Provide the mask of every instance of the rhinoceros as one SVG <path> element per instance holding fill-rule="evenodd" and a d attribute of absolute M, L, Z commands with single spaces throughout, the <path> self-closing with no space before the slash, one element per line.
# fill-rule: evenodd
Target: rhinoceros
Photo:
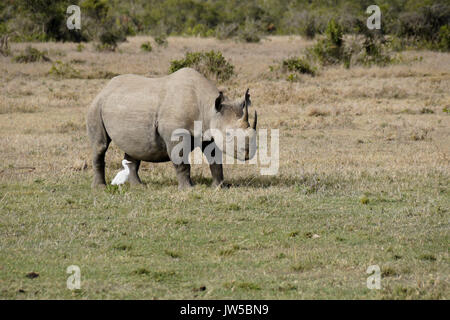
<path fill-rule="evenodd" d="M 131 161 L 129 180 L 130 184 L 141 184 L 138 172 L 141 161 L 152 162 L 164 162 L 172 160 L 175 168 L 179 188 L 189 187 L 193 185 L 190 176 L 190 164 L 173 161 L 172 151 L 178 142 L 171 139 L 174 129 L 184 129 L 194 140 L 194 121 L 201 121 L 203 131 L 201 145 L 203 151 L 213 143 L 214 149 L 242 160 L 247 160 L 253 156 L 248 141 L 255 137 L 257 118 L 256 110 L 252 127 L 248 120 L 248 108 L 251 104 L 248 88 L 242 100 L 230 101 L 224 95 L 212 82 L 193 69 L 183 68 L 167 76 L 152 78 L 130 74 L 114 77 L 96 97 L 88 109 L 87 120 L 87 130 L 92 149 L 94 175 L 92 187 L 105 186 L 105 153 L 112 140 L 124 153 L 124 159 Z M 214 134 L 204 134 L 207 130 L 225 135 L 231 130 L 242 129 L 247 140 L 244 147 L 227 150 L 214 141 Z M 224 181 L 222 162 L 212 161 L 208 160 L 214 186 L 222 186 Z"/>

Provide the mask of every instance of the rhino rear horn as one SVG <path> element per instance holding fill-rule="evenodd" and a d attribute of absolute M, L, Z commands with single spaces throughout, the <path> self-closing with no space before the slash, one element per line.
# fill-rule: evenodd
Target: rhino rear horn
<path fill-rule="evenodd" d="M 218 96 L 215 101 L 215 108 L 217 112 L 220 112 L 222 107 L 222 103 L 224 100 L 223 92 L 221 91 L 220 91 Z"/>

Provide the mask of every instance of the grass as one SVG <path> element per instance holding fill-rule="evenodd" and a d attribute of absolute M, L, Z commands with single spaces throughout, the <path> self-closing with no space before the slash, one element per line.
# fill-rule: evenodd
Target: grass
<path fill-rule="evenodd" d="M 448 191 L 441 193 L 426 185 L 414 186 L 407 182 L 400 198 L 394 185 L 385 192 L 372 192 L 372 198 L 383 198 L 363 206 L 349 181 L 339 188 L 331 185 L 328 190 L 308 195 L 299 195 L 293 186 L 273 185 L 270 191 L 253 187 L 235 187 L 219 192 L 200 186 L 189 192 L 178 194 L 176 185 L 152 184 L 117 194 L 102 192 L 92 194 L 89 189 L 90 173 L 82 172 L 62 183 L 50 180 L 22 183 L 6 183 L 2 185 L 2 249 L 1 298 L 72 298 L 72 293 L 65 288 L 65 267 L 74 264 L 81 267 L 83 291 L 78 298 L 194 298 L 193 286 L 201 281 L 207 288 L 199 298 L 384 298 L 399 294 L 389 286 L 400 286 L 414 290 L 418 279 L 441 281 L 440 285 L 420 294 L 419 298 L 445 298 L 448 291 L 446 284 L 448 230 L 442 222 L 448 214 Z M 381 265 L 383 290 L 371 291 L 365 288 L 365 268 L 372 264 Z M 222 210 L 235 202 L 244 204 L 240 211 Z M 373 182 L 377 186 L 388 186 L 390 181 L 380 177 Z M 269 205 L 259 199 L 263 196 L 272 195 Z M 315 239 L 307 235 L 313 232 L 322 236 Z M 29 272 L 39 273 L 38 277 L 29 278 Z M 288 290 L 278 288 L 287 285 L 296 287 Z M 201 200 L 192 196 L 200 194 Z"/>
<path fill-rule="evenodd" d="M 450 54 L 421 51 L 422 60 L 383 68 L 375 67 L 346 69 L 341 66 L 326 67 L 314 77 L 302 74 L 298 82 L 269 78 L 267 71 L 270 65 L 291 56 L 299 56 L 311 43 L 298 37 L 269 37 L 258 44 L 221 41 L 205 38 L 170 38 L 167 47 L 153 50 L 151 55 L 143 54 L 140 46 L 149 37 L 134 37 L 119 45 L 117 52 L 98 52 L 89 43 L 80 53 L 75 43 L 33 43 L 38 50 L 48 50 L 51 60 L 67 63 L 75 59 L 86 61 L 76 66 L 82 75 L 90 74 L 92 69 L 112 73 L 133 73 L 151 76 L 166 74 L 172 60 L 180 57 L 180 52 L 220 50 L 235 66 L 236 75 L 221 85 L 230 97 L 240 97 L 247 87 L 251 89 L 252 105 L 258 112 L 259 128 L 280 128 L 280 170 L 277 176 L 261 176 L 257 165 L 225 165 L 225 179 L 232 187 L 220 190 L 209 187 L 211 180 L 208 165 L 195 165 L 192 169 L 195 189 L 179 192 L 171 163 L 141 165 L 142 187 L 109 186 L 103 191 L 91 191 L 92 166 L 84 125 L 87 106 L 108 80 L 100 77 L 69 78 L 48 76 L 49 63 L 12 64 L 9 57 L 0 57 L 0 72 L 4 80 L 0 85 L 0 150 L 2 157 L 0 168 L 0 298 L 5 299 L 157 299 L 414 299 L 448 299 L 449 262 L 448 247 L 449 239 L 448 218 L 450 205 L 449 174 L 450 118 L 445 110 L 450 104 L 450 75 L 445 67 L 450 65 Z M 113 143 L 107 154 L 107 181 L 111 180 L 121 166 L 122 153 Z M 66 288 L 66 268 L 75 264 L 81 268 L 81 290 L 71 291 Z M 379 264 L 382 273 L 381 290 L 370 290 L 366 288 L 367 267 Z M 28 44 L 11 43 L 11 51 L 20 53 Z"/>

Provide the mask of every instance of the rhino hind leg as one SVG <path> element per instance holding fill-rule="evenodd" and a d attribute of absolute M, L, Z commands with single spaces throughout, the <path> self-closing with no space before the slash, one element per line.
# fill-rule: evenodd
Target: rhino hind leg
<path fill-rule="evenodd" d="M 100 110 L 100 106 L 95 102 L 90 108 L 87 117 L 87 130 L 89 139 L 91 144 L 92 156 L 92 160 L 94 175 L 92 186 L 93 188 L 98 187 L 102 187 L 106 186 L 105 173 L 105 155 L 111 141 L 111 139 L 105 129 L 102 119 Z"/>
<path fill-rule="evenodd" d="M 109 139 L 103 143 L 95 143 L 93 146 L 93 162 L 94 178 L 92 184 L 92 188 L 98 187 L 102 187 L 106 186 L 105 173 L 105 155 L 109 145 L 110 141 Z"/>
<path fill-rule="evenodd" d="M 133 162 L 130 164 L 128 164 L 128 166 L 130 170 L 129 178 L 129 182 L 131 185 L 135 185 L 142 184 L 142 182 L 138 174 L 138 172 L 140 165 L 141 161 L 133 158 L 127 154 L 125 152 L 125 154 L 124 158 L 127 160 Z"/>

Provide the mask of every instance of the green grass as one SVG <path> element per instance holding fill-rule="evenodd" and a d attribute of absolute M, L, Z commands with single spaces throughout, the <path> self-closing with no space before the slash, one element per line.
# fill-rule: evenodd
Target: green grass
<path fill-rule="evenodd" d="M 38 179 L 25 182 L 1 182 L 0 187 L 0 299 L 38 298 L 91 299 L 113 298 L 136 299 L 301 299 L 305 298 L 372 299 L 448 298 L 449 252 L 448 218 L 450 203 L 447 176 L 429 174 L 423 180 L 399 175 L 394 182 L 388 177 L 379 176 L 367 177 L 368 189 L 353 181 L 322 177 L 320 186 L 311 189 L 311 184 L 318 184 L 310 176 L 299 179 L 281 177 L 269 179 L 258 178 L 249 184 L 231 178 L 232 188 L 217 191 L 207 186 L 211 181 L 203 178 L 193 190 L 179 192 L 174 177 L 154 182 L 144 177 L 146 187 L 109 189 L 93 193 L 90 188 L 90 171 L 52 180 Z M 382 271 L 381 290 L 370 290 L 366 288 L 367 266 L 378 264 Z M 71 291 L 66 288 L 66 267 L 77 264 L 81 270 L 81 290 Z M 368 203 L 362 203 L 361 195 L 368 199 Z M 28 277 L 33 272 L 39 276 Z"/>

